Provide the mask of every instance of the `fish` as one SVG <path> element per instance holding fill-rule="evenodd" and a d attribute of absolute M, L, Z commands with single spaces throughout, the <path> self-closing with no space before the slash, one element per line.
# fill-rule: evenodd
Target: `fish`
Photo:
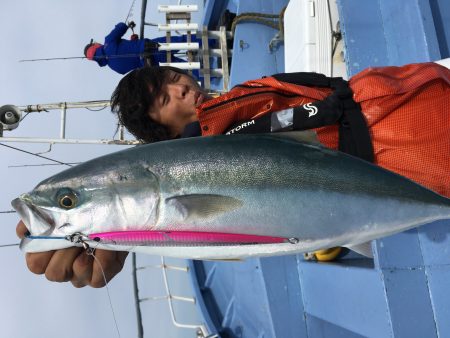
<path fill-rule="evenodd" d="M 108 250 L 129 251 L 191 259 L 221 259 L 228 260 L 310 252 L 338 246 L 353 247 L 438 220 L 450 219 L 450 200 L 404 177 L 350 155 L 330 149 L 291 134 L 225 135 L 172 140 L 137 146 L 96 158 L 65 170 L 39 183 L 31 192 L 23 194 L 11 202 L 27 227 L 29 235 L 21 241 L 20 248 L 26 252 L 39 252 L 77 246 L 86 246 Z"/>

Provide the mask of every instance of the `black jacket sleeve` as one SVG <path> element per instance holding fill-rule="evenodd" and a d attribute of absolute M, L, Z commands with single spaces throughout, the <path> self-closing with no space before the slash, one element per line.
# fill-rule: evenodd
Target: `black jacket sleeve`
<path fill-rule="evenodd" d="M 370 134 L 365 118 L 358 103 L 353 100 L 353 93 L 347 82 L 340 78 L 329 78 L 322 74 L 312 73 L 283 73 L 273 75 L 277 80 L 304 86 L 325 87 L 335 89 L 328 97 L 321 101 L 317 101 L 282 111 L 283 112 L 273 112 L 256 119 L 240 122 L 230 127 L 227 134 L 242 133 L 265 133 L 294 130 L 306 130 L 334 124 L 339 124 L 339 150 L 361 158 L 368 161 L 373 162 L 374 159 L 373 150 Z M 283 119 L 290 115 L 290 119 L 291 123 L 287 124 L 280 128 L 280 124 L 276 114 L 283 114 Z"/>

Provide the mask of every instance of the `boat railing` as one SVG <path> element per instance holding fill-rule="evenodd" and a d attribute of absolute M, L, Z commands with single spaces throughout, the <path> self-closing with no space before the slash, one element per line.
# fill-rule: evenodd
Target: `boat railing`
<path fill-rule="evenodd" d="M 134 139 L 125 139 L 124 126 L 118 125 L 118 139 L 92 139 L 70 138 L 66 137 L 67 109 L 78 109 L 82 108 L 90 110 L 94 112 L 102 110 L 110 106 L 110 100 L 96 100 L 94 101 L 68 102 L 51 103 L 30 105 L 23 106 L 5 105 L 0 107 L 0 142 L 42 143 L 55 144 L 103 144 L 126 145 L 132 145 L 141 143 Z M 3 130 L 9 131 L 17 128 L 26 115 L 33 113 L 49 112 L 51 110 L 60 110 L 60 117 L 59 138 L 19 137 L 3 137 Z"/>
<path fill-rule="evenodd" d="M 147 1 L 143 0 L 142 5 L 140 33 L 143 39 L 146 26 L 156 26 L 158 30 L 165 33 L 166 39 L 166 43 L 160 43 L 158 51 L 166 52 L 166 62 L 159 63 L 160 66 L 169 66 L 187 70 L 191 75 L 193 71 L 197 71 L 199 76 L 203 78 L 203 86 L 205 90 L 212 91 L 211 82 L 212 78 L 222 78 L 222 89 L 213 89 L 215 93 L 227 92 L 229 89 L 229 64 L 228 59 L 232 54 L 232 50 L 229 50 L 227 40 L 232 38 L 232 33 L 225 30 L 224 26 L 215 31 L 208 30 L 207 26 L 199 27 L 199 24 L 191 22 L 191 13 L 198 11 L 198 5 L 162 5 L 158 6 L 158 12 L 165 13 L 166 21 L 164 24 L 157 24 L 146 21 L 146 9 Z M 185 51 L 186 58 L 186 62 L 172 62 L 172 51 Z M 176 43 L 170 42 L 174 33 L 179 34 L 183 31 L 186 35 L 186 43 Z M 192 41 L 192 34 L 199 34 L 201 37 L 201 45 L 197 42 Z M 210 46 L 210 41 L 217 40 L 216 46 Z"/>
<path fill-rule="evenodd" d="M 152 301 L 167 300 L 171 319 L 173 325 L 178 328 L 195 330 L 198 338 L 218 338 L 218 334 L 211 334 L 204 323 L 183 323 L 178 320 L 174 308 L 174 301 L 190 303 L 195 307 L 196 301 L 195 297 L 176 295 L 172 292 L 167 272 L 169 270 L 185 273 L 189 273 L 189 266 L 180 266 L 167 264 L 165 257 L 160 256 L 161 264 L 157 264 L 141 266 L 137 266 L 135 254 L 133 252 L 133 280 L 138 326 L 139 338 L 144 338 L 140 303 L 147 301 Z M 160 269 L 162 274 L 165 292 L 165 294 L 158 296 L 140 297 L 139 294 L 137 282 L 137 272 L 145 269 Z"/>

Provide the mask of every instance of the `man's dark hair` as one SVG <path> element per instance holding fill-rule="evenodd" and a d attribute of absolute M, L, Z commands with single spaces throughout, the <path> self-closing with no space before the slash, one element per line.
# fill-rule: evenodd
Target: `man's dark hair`
<path fill-rule="evenodd" d="M 184 71 L 173 67 L 144 67 L 133 70 L 123 77 L 114 91 L 111 97 L 111 110 L 118 115 L 119 122 L 124 125 L 130 133 L 134 135 L 139 140 L 147 143 L 170 139 L 170 132 L 168 128 L 150 118 L 148 112 L 161 92 L 164 85 L 174 82 L 177 74 L 188 74 Z"/>

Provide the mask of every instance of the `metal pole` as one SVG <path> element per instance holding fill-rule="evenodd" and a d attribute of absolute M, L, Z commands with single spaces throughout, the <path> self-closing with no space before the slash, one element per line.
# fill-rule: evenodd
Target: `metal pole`
<path fill-rule="evenodd" d="M 123 141 L 124 139 L 124 126 L 120 124 L 119 127 L 119 140 Z"/>
<path fill-rule="evenodd" d="M 183 30 L 184 31 L 191 32 L 192 34 L 192 31 L 196 32 L 200 29 L 197 23 L 179 23 L 171 24 L 169 18 L 168 20 L 167 18 L 165 26 L 164 24 L 159 24 L 158 26 L 158 30 L 161 31 L 165 31 L 169 33 L 171 31 Z M 170 40 L 166 42 L 170 43 Z"/>
<path fill-rule="evenodd" d="M 141 19 L 140 32 L 140 36 L 139 36 L 142 40 L 144 37 L 144 32 L 145 22 L 146 10 L 147 4 L 147 0 L 142 0 L 141 11 Z"/>
<path fill-rule="evenodd" d="M 36 112 L 40 112 L 55 109 L 59 109 L 63 108 L 67 109 L 78 108 L 107 108 L 110 104 L 110 100 L 98 100 L 96 101 L 91 101 L 69 102 L 63 102 L 55 103 L 41 104 L 22 106 L 17 107 L 22 111 L 27 113 Z"/>
<path fill-rule="evenodd" d="M 209 48 L 208 34 L 208 30 L 207 26 L 203 26 L 202 33 L 202 51 L 203 71 L 204 83 L 204 87 L 208 92 L 211 88 L 211 76 Z"/>
<path fill-rule="evenodd" d="M 198 5 L 160 5 L 158 6 L 158 10 L 159 12 L 180 13 L 185 13 L 194 12 L 198 11 Z"/>
<path fill-rule="evenodd" d="M 66 104 L 64 103 L 61 108 L 61 114 L 60 131 L 60 138 L 63 139 L 65 138 L 65 134 L 66 116 Z"/>
<path fill-rule="evenodd" d="M 83 139 L 66 139 L 65 135 L 66 127 L 66 118 L 68 109 L 84 108 L 96 111 L 102 110 L 110 105 L 110 100 L 97 100 L 95 101 L 73 102 L 65 102 L 31 105 L 14 107 L 19 110 L 26 113 L 34 113 L 47 112 L 50 110 L 54 110 L 59 109 L 61 113 L 60 122 L 60 133 L 59 138 L 46 138 L 24 137 L 3 137 L 1 128 L 0 131 L 0 142 L 16 142 L 62 144 L 104 144 L 127 145 L 133 145 L 141 143 L 136 140 L 125 140 L 124 135 L 123 126 L 121 126 L 121 134 L 119 140 L 111 139 L 99 139 L 95 140 Z"/>
<path fill-rule="evenodd" d="M 181 69 L 187 70 L 200 69 L 200 62 L 173 62 L 161 63 L 160 61 L 160 66 L 168 66 L 175 67 Z"/>
<path fill-rule="evenodd" d="M 149 301 L 162 300 L 171 299 L 179 301 L 188 302 L 195 304 L 196 302 L 195 298 L 191 297 L 186 297 L 174 295 L 169 294 L 171 295 L 161 296 L 157 296 L 142 298 L 141 297 L 140 302 Z"/>
<path fill-rule="evenodd" d="M 177 321 L 175 317 L 175 314 L 172 302 L 172 297 L 169 297 L 168 302 L 172 323 L 176 326 L 181 328 L 200 329 L 205 336 L 207 334 L 207 330 L 205 326 L 201 324 L 196 325 L 182 324 Z M 167 295 L 170 295 L 170 291 L 168 283 L 168 279 L 166 271 L 166 269 L 162 269 L 164 285 L 166 290 Z M 161 257 L 161 264 L 162 266 L 166 266 L 164 257 L 162 255 Z"/>
<path fill-rule="evenodd" d="M 43 138 L 21 137 L 0 137 L 0 142 L 7 142 L 30 143 L 39 143 L 62 144 L 90 144 L 113 145 L 136 145 L 142 143 L 137 140 L 122 140 L 100 139 L 71 139 L 49 138 Z"/>
<path fill-rule="evenodd" d="M 139 270 L 149 268 L 165 269 L 172 270 L 176 270 L 186 272 L 190 271 L 188 267 L 183 267 L 171 265 L 164 265 L 158 264 L 156 265 L 149 265 L 138 267 L 137 270 Z"/>
<path fill-rule="evenodd" d="M 135 300 L 136 314 L 137 318 L 138 334 L 138 338 L 143 338 L 144 336 L 142 321 L 142 316 L 140 306 L 139 292 L 137 278 L 136 259 L 136 255 L 133 251 L 132 256 L 132 265 L 133 287 Z"/>
<path fill-rule="evenodd" d="M 187 42 L 189 43 L 169 43 L 171 44 L 165 43 L 159 43 L 159 45 L 160 45 L 158 49 L 159 51 L 176 50 L 186 50 L 190 51 L 199 49 L 199 43 Z"/>
<path fill-rule="evenodd" d="M 229 70 L 228 61 L 227 42 L 226 31 L 224 26 L 220 26 L 220 39 L 221 59 L 222 64 L 223 80 L 223 88 L 224 92 L 228 92 L 229 90 Z"/>

